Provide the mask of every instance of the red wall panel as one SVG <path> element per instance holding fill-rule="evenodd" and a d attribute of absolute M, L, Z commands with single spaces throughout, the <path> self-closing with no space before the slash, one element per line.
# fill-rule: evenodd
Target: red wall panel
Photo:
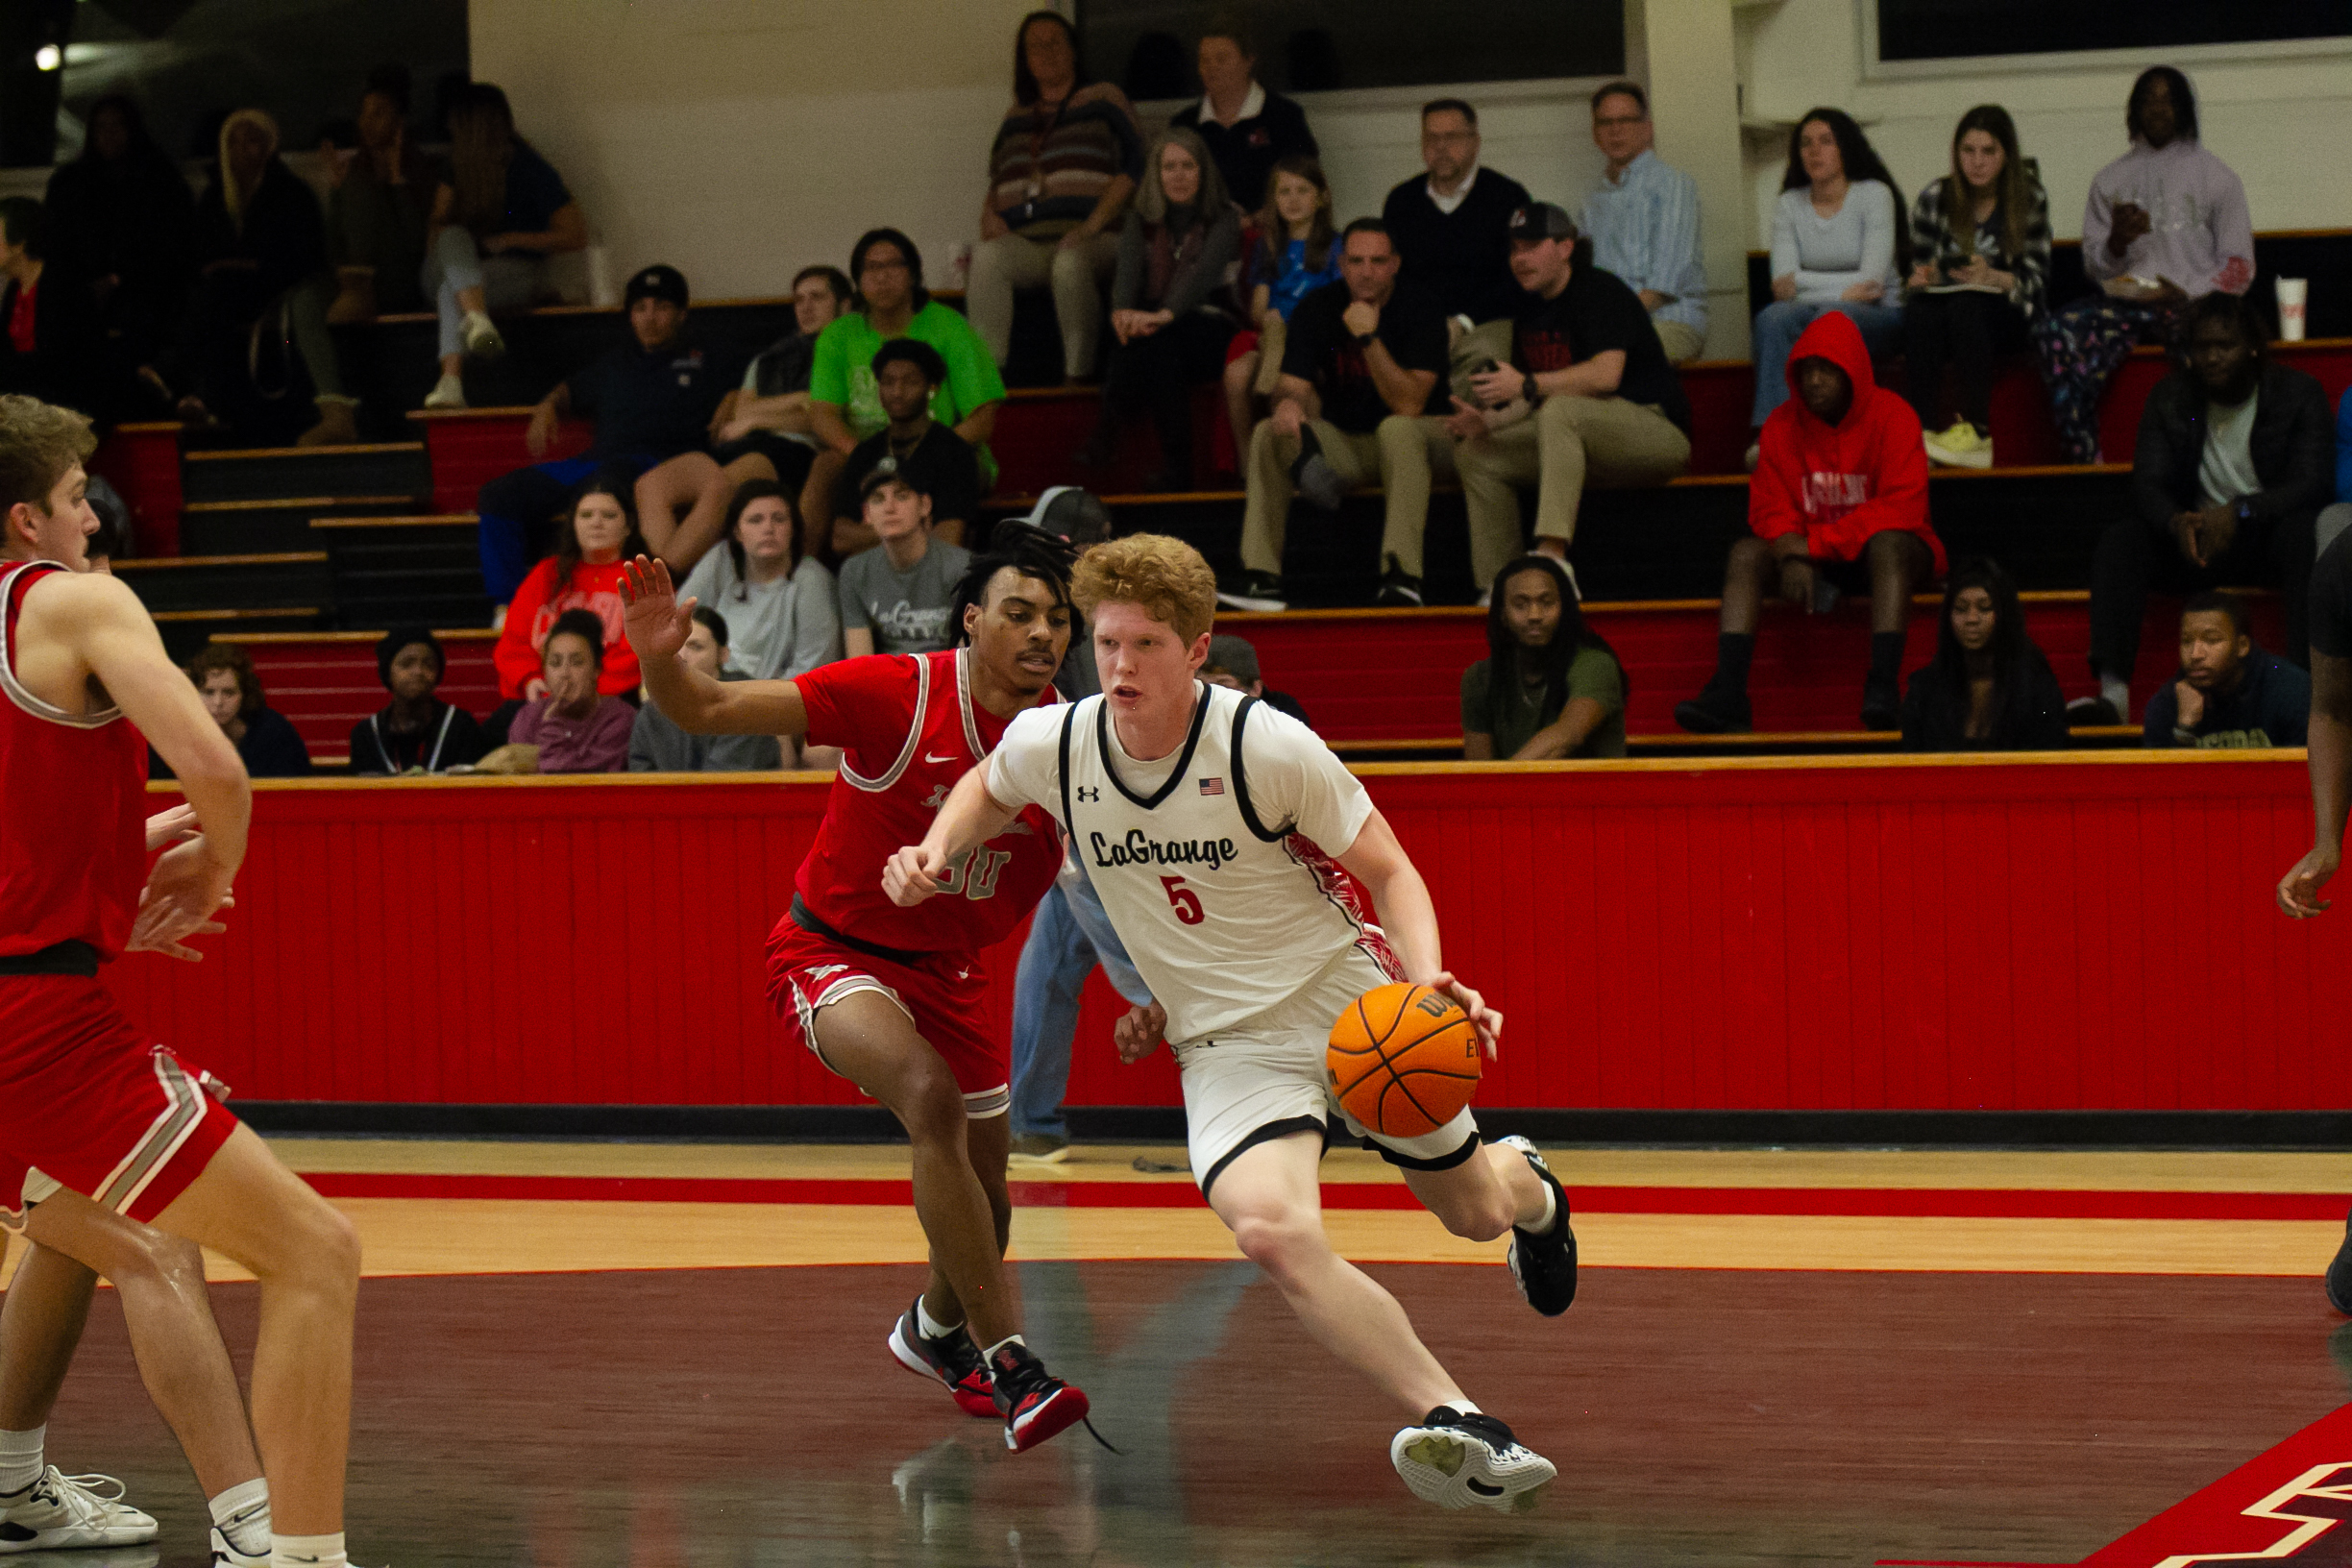
<path fill-rule="evenodd" d="M 2304 769 L 2292 755 L 2157 757 L 2124 753 L 1985 765 L 1838 758 L 1807 762 L 1364 768 L 1367 783 L 1433 886 L 1451 963 L 1507 1013 L 1505 1050 L 1480 1098 L 1492 1106 L 1735 1109 L 2291 1109 L 2352 1107 L 2352 1036 L 2341 1004 L 2352 916 L 2291 923 L 2270 909 L 2269 886 L 2310 839 Z M 781 1037 L 762 998 L 761 949 L 824 804 L 821 786 L 772 778 L 720 782 L 566 780 L 264 784 L 231 929 L 199 967 L 136 954 L 109 970 L 132 1013 L 252 1098 L 468 1103 L 844 1104 L 857 1094 Z M 1096 977 L 1085 1010 L 1070 1095 L 1073 1104 L 1176 1104 L 1176 1076 L 1164 1055 L 1122 1068 L 1108 1044 L 1115 999 Z M 1014 943 L 994 953 L 993 1016 L 1008 1018 Z"/>

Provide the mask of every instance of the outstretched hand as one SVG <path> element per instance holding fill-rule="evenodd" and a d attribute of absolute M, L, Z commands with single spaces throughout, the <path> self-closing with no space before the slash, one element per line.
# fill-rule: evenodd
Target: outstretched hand
<path fill-rule="evenodd" d="M 1145 1005 L 1133 1007 L 1115 1026 L 1114 1038 L 1121 1062 L 1132 1065 L 1149 1055 L 1163 1040 L 1167 1017 L 1164 1008 L 1156 999 Z"/>
<path fill-rule="evenodd" d="M 1465 985 L 1449 971 L 1442 971 L 1426 983 L 1431 990 L 1449 998 L 1461 1007 L 1472 1022 L 1486 1056 L 1491 1060 L 1498 1058 L 1499 1040 L 1504 1020 L 1502 1013 L 1486 1006 L 1481 993 Z"/>
<path fill-rule="evenodd" d="M 692 629 L 692 615 L 698 601 L 692 598 L 677 600 L 667 562 L 641 553 L 624 566 L 625 632 L 641 664 L 674 657 L 682 649 Z"/>

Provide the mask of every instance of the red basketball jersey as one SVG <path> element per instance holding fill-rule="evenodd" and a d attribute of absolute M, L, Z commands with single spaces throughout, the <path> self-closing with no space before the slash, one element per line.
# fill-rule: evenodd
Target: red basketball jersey
<path fill-rule="evenodd" d="M 912 655 L 875 655 L 825 665 L 795 678 L 809 716 L 808 743 L 841 747 L 845 753 L 815 844 L 798 870 L 797 898 L 818 919 L 852 940 L 906 951 L 960 951 L 985 948 L 1009 935 L 1050 887 L 1062 861 L 1058 832 L 1050 818 L 1034 807 L 951 871 L 946 891 L 913 909 L 899 908 L 881 890 L 883 866 L 899 847 L 920 843 L 956 782 L 993 748 L 1007 724 L 971 701 L 966 650 Z"/>
<path fill-rule="evenodd" d="M 129 936 L 144 879 L 147 745 L 135 728 L 113 708 L 80 716 L 54 707 L 23 688 L 16 675 L 18 624 L 25 594 L 36 581 L 66 568 L 47 561 L 12 566 L 0 578 L 5 623 L 0 631 L 0 955 L 24 955 L 74 939 L 88 943 L 106 960 L 118 955 Z"/>

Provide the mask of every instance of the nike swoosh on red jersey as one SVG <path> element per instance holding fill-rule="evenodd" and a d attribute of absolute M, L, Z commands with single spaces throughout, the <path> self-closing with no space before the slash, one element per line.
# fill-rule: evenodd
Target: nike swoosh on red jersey
<path fill-rule="evenodd" d="M 926 764 L 935 764 L 950 762 L 960 760 L 954 754 L 943 755 L 933 755 L 925 752 L 923 760 Z"/>

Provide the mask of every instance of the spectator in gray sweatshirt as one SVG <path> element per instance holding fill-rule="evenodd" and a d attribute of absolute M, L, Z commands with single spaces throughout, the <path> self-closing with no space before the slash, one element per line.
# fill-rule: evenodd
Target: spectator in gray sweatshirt
<path fill-rule="evenodd" d="M 678 772 L 775 771 L 783 767 L 781 742 L 773 735 L 690 735 L 648 701 L 638 712 L 630 734 L 627 771 Z M 694 625 L 681 651 L 687 664 L 719 680 L 746 680 L 751 677 L 728 667 L 728 626 L 723 616 L 711 607 L 698 605 L 694 612 Z"/>

